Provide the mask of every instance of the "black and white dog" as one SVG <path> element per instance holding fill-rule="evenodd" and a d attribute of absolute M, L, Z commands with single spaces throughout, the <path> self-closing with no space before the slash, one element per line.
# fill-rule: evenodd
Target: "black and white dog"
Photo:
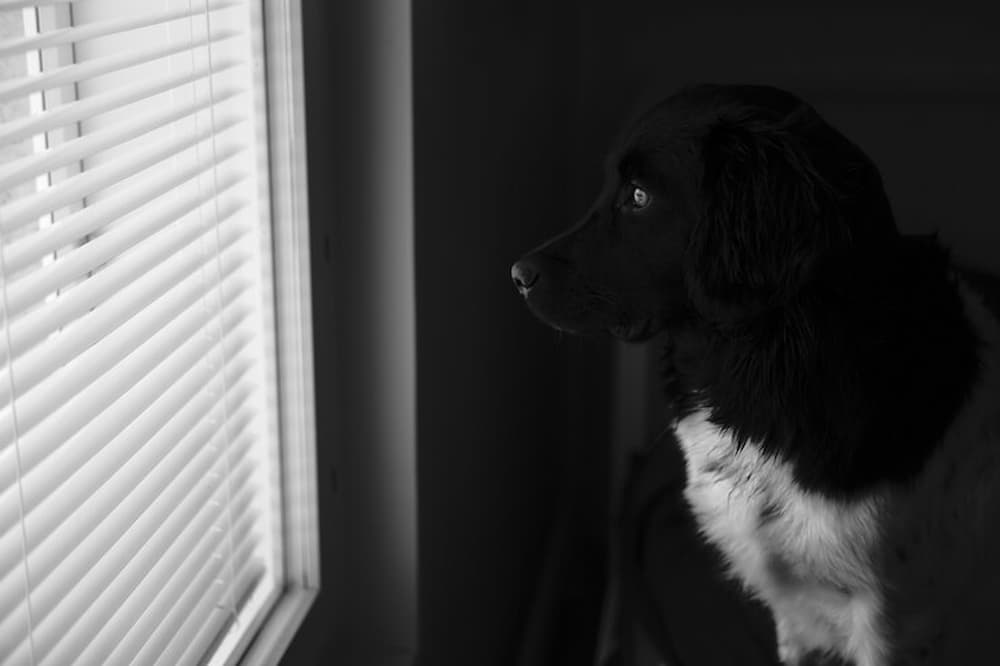
<path fill-rule="evenodd" d="M 666 338 L 664 378 L 678 417 L 672 427 L 687 459 L 686 497 L 704 536 L 720 550 L 732 574 L 773 612 L 782 662 L 795 665 L 822 654 L 862 666 L 1000 664 L 1000 526 L 1000 324 L 953 271 L 946 253 L 933 238 L 900 236 L 878 170 L 866 155 L 797 97 L 771 87 L 706 85 L 684 89 L 640 116 L 609 163 L 605 188 L 584 221 L 523 257 L 512 269 L 513 281 L 534 314 L 553 327 L 573 333 L 609 332 L 620 339 L 640 341 L 662 332 Z"/>

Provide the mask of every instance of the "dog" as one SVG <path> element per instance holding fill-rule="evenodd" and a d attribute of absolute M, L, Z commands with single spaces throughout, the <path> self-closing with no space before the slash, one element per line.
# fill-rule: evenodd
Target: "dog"
<path fill-rule="evenodd" d="M 516 287 L 535 316 L 556 329 L 575 334 L 606 334 L 632 342 L 664 337 L 662 377 L 674 418 L 671 428 L 687 460 L 685 496 L 701 533 L 720 553 L 727 572 L 773 613 L 780 662 L 795 666 L 828 658 L 862 666 L 1000 663 L 994 643 L 1000 605 L 1000 324 L 960 275 L 935 236 L 904 236 L 898 231 L 879 171 L 867 155 L 796 95 L 768 86 L 699 85 L 683 88 L 638 117 L 608 161 L 605 188 L 580 223 L 519 259 L 510 270 Z"/>

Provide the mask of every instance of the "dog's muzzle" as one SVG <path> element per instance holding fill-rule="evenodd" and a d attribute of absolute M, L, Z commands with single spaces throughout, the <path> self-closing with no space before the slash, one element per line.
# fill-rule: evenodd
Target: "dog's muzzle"
<path fill-rule="evenodd" d="M 516 288 L 523 297 L 527 297 L 532 288 L 537 284 L 540 274 L 538 267 L 534 266 L 530 260 L 522 259 L 514 264 L 511 269 L 511 277 Z"/>

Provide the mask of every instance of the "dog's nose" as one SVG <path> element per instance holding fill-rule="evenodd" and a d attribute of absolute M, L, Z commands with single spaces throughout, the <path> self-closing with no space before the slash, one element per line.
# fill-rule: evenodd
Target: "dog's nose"
<path fill-rule="evenodd" d="M 526 296 L 537 282 L 539 277 L 539 273 L 535 267 L 525 260 L 522 260 L 515 263 L 511 269 L 511 276 L 515 286 L 522 296 Z"/>

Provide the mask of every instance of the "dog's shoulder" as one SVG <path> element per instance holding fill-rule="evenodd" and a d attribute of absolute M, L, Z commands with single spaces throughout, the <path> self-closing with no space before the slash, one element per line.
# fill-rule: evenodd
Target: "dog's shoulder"
<path fill-rule="evenodd" d="M 687 463 L 687 498 L 706 536 L 722 548 L 735 572 L 743 579 L 755 579 L 762 584 L 791 576 L 825 581 L 832 585 L 851 589 L 874 585 L 870 564 L 861 556 L 874 546 L 880 534 L 886 496 L 881 492 L 873 492 L 849 501 L 802 489 L 796 482 L 791 466 L 777 456 L 766 453 L 752 441 L 739 446 L 730 434 L 710 421 L 707 410 L 699 410 L 677 421 L 675 431 Z M 750 571 L 754 567 L 763 567 L 762 571 Z"/>
<path fill-rule="evenodd" d="M 731 433 L 711 421 L 708 408 L 684 411 L 675 422 L 675 431 L 687 463 L 686 497 L 705 537 L 718 547 L 731 573 L 770 605 L 780 623 L 784 607 L 786 617 L 812 616 L 807 627 L 836 627 L 858 643 L 853 647 L 839 644 L 836 635 L 806 637 L 806 642 L 860 654 L 859 649 L 882 653 L 888 646 L 929 663 L 943 663 L 976 636 L 992 634 L 974 628 L 1000 591 L 1000 484 L 1000 322 L 964 284 L 960 288 L 965 312 L 979 339 L 979 377 L 965 403 L 919 474 L 906 484 L 887 483 L 848 499 L 805 490 L 796 481 L 792 465 L 753 442 L 738 443 Z M 893 617 L 893 627 L 880 626 L 884 617 Z"/>
<path fill-rule="evenodd" d="M 678 420 L 675 431 L 686 457 L 688 478 L 685 494 L 704 536 L 718 548 L 730 573 L 752 594 L 766 602 L 774 613 L 779 635 L 779 650 L 791 659 L 799 648 L 844 651 L 843 636 L 850 636 L 858 644 L 851 647 L 852 654 L 883 654 L 886 648 L 880 626 L 881 590 L 876 557 L 885 509 L 884 494 L 877 492 L 849 501 L 806 490 L 797 483 L 790 464 L 752 442 L 738 444 L 730 434 L 710 421 L 707 410 L 699 410 Z"/>

